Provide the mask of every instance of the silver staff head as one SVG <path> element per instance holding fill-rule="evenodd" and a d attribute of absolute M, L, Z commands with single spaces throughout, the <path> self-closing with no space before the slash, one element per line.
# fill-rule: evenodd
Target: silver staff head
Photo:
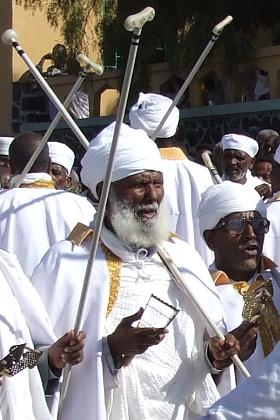
<path fill-rule="evenodd" d="M 230 15 L 229 15 L 215 26 L 212 31 L 215 35 L 219 35 L 227 25 L 231 23 L 233 21 L 233 17 Z"/>
<path fill-rule="evenodd" d="M 127 31 L 134 31 L 134 29 L 141 29 L 147 21 L 152 21 L 155 15 L 155 10 L 151 7 L 147 7 L 140 12 L 136 14 L 128 16 L 125 21 L 124 26 Z"/>
<path fill-rule="evenodd" d="M 95 63 L 84 54 L 81 53 L 76 56 L 77 61 L 82 65 L 85 66 L 86 70 L 91 71 L 97 74 L 98 75 L 102 75 L 104 71 L 104 67 L 101 65 Z"/>
<path fill-rule="evenodd" d="M 17 34 L 13 29 L 9 29 L 5 31 L 4 31 L 2 35 L 2 42 L 7 45 L 12 45 L 13 43 L 13 42 L 17 41 Z"/>

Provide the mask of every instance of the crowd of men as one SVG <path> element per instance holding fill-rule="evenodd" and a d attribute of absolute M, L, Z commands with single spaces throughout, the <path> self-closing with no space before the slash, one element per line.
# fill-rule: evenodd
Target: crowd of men
<path fill-rule="evenodd" d="M 277 419 L 279 415 L 280 375 L 279 351 L 280 327 L 280 230 L 279 223 L 280 201 L 280 136 L 272 130 L 262 130 L 255 140 L 244 133 L 226 133 L 211 156 L 223 180 L 217 184 L 208 169 L 188 156 L 176 139 L 180 111 L 175 106 L 154 142 L 151 138 L 172 101 L 160 95 L 140 93 L 138 101 L 129 111 L 129 125 L 122 124 L 112 170 L 112 177 L 92 270 L 87 273 L 98 226 L 99 205 L 115 128 L 115 122 L 104 128 L 91 142 L 80 163 L 69 147 L 62 143 L 48 141 L 26 176 L 20 175 L 43 138 L 37 133 L 22 133 L 14 137 L 0 136 L 0 271 L 1 293 L 0 322 L 0 420 L 161 420 L 192 420 Z M 82 311 L 80 305 L 86 275 L 89 282 Z M 69 382 L 65 388 L 65 365 L 72 367 Z M 80 310 L 79 332 L 73 329 Z M 74 163 L 81 166 L 80 178 L 73 168 Z M 30 365 L 34 353 L 38 359 L 38 366 Z M 237 354 L 244 367 L 233 364 Z M 26 347 L 22 354 L 18 355 L 23 343 Z"/>

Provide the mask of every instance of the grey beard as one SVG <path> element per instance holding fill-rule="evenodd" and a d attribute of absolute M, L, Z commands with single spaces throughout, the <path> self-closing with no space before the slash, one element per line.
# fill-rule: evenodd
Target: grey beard
<path fill-rule="evenodd" d="M 116 235 L 119 239 L 133 247 L 140 248 L 149 248 L 158 245 L 169 237 L 170 225 L 167 213 L 162 205 L 159 207 L 157 203 L 146 205 L 140 205 L 133 209 L 129 203 L 125 202 L 120 202 L 115 199 L 111 199 L 111 202 L 113 211 L 110 220 Z M 149 209 L 158 210 L 158 214 L 155 219 L 151 220 L 142 221 L 136 214 L 139 209 Z"/>

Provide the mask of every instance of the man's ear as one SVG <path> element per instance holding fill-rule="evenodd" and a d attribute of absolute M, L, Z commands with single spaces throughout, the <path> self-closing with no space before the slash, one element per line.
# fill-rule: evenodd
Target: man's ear
<path fill-rule="evenodd" d="M 206 242 L 208 247 L 213 251 L 214 251 L 215 247 L 215 232 L 212 230 L 206 230 L 203 234 L 203 236 Z"/>
<path fill-rule="evenodd" d="M 255 163 L 256 159 L 255 158 L 251 158 L 251 162 L 249 166 L 250 171 L 253 167 Z"/>

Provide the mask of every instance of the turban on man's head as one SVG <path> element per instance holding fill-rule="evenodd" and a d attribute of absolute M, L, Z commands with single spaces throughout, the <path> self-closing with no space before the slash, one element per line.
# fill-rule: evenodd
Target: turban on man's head
<path fill-rule="evenodd" d="M 223 183 L 211 186 L 203 193 L 199 207 L 198 215 L 199 219 L 200 231 L 202 235 L 207 230 L 215 228 L 219 221 L 230 214 L 235 212 L 256 211 L 261 214 L 261 216 L 266 217 L 266 207 L 259 195 L 254 189 L 246 187 L 245 185 L 229 181 L 224 181 Z"/>
<path fill-rule="evenodd" d="M 140 93 L 137 103 L 131 107 L 129 114 L 130 124 L 131 127 L 137 129 L 142 129 L 151 137 L 157 128 L 173 101 L 167 97 L 158 94 L 150 93 L 148 94 Z M 169 138 L 175 135 L 179 120 L 179 111 L 177 107 L 175 107 L 167 119 L 157 136 L 159 138 Z"/>
<path fill-rule="evenodd" d="M 9 137 L 4 136 L 0 137 L 0 155 L 9 157 L 9 147 L 12 142 L 14 139 L 13 137 Z"/>
<path fill-rule="evenodd" d="M 253 139 L 249 137 L 243 135 L 235 134 L 227 134 L 222 137 L 222 144 L 223 150 L 229 149 L 233 149 L 243 151 L 245 152 L 252 158 L 256 155 L 259 149 L 258 142 Z"/>
<path fill-rule="evenodd" d="M 113 166 L 112 177 L 112 182 L 146 171 L 158 171 L 162 172 L 162 165 L 160 153 L 156 145 L 147 135 L 143 130 L 137 130 L 133 129 L 126 124 L 122 124 L 121 127 Z M 90 143 L 89 147 L 82 160 L 81 180 L 92 192 L 94 196 L 98 198 L 96 187 L 100 182 L 104 181 L 112 142 L 115 127 L 115 123 L 112 123 L 98 134 Z"/>
<path fill-rule="evenodd" d="M 58 142 L 48 142 L 49 152 L 51 163 L 60 165 L 64 167 L 67 171 L 68 175 L 70 174 L 74 161 L 75 157 L 74 152 L 66 145 L 62 143 Z"/>

